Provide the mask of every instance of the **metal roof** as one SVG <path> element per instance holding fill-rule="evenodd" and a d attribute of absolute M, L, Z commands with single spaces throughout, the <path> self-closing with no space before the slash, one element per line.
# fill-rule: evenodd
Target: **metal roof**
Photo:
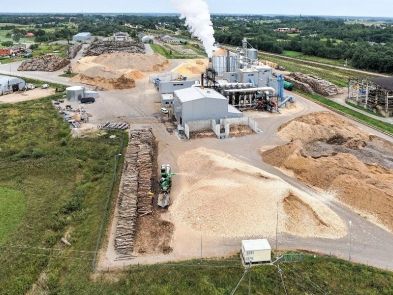
<path fill-rule="evenodd" d="M 226 98 L 216 91 L 208 88 L 192 87 L 188 88 L 175 91 L 176 96 L 181 102 L 185 102 L 197 100 L 205 98 L 218 99 L 222 100 L 226 100 Z"/>
<path fill-rule="evenodd" d="M 86 37 L 91 36 L 91 33 L 89 32 L 81 32 L 77 34 L 74 36 L 82 37 Z"/>
<path fill-rule="evenodd" d="M 10 82 L 8 81 L 18 81 L 18 83 L 24 82 L 25 81 L 17 77 L 8 76 L 4 76 L 0 75 L 0 85 L 6 85 Z"/>
<path fill-rule="evenodd" d="M 259 239 L 255 240 L 244 240 L 242 241 L 242 245 L 245 251 L 252 251 L 267 250 L 271 250 L 271 247 L 267 239 Z"/>
<path fill-rule="evenodd" d="M 393 77 L 376 77 L 369 80 L 373 81 L 376 84 L 387 90 L 392 91 L 393 91 Z"/>

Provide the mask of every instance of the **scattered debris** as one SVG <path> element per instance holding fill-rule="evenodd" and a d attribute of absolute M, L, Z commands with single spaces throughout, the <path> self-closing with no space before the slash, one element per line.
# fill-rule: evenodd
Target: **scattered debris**
<path fill-rule="evenodd" d="M 97 41 L 93 43 L 84 51 L 83 56 L 98 56 L 103 54 L 119 52 L 138 53 L 145 53 L 145 49 L 143 43 L 138 41 L 132 40 L 130 41 Z"/>
<path fill-rule="evenodd" d="M 73 45 L 69 48 L 69 59 L 71 59 L 75 58 L 78 53 L 82 48 L 82 44 L 78 42 L 79 43 L 77 43 Z"/>
<path fill-rule="evenodd" d="M 109 122 L 109 121 L 103 124 L 98 125 L 98 129 L 111 130 L 126 130 L 130 128 L 130 127 L 128 123 L 120 122 Z"/>
<path fill-rule="evenodd" d="M 70 64 L 70 60 L 54 55 L 49 54 L 43 56 L 34 58 L 30 60 L 25 61 L 19 66 L 18 71 L 38 71 L 53 72 L 61 69 Z"/>

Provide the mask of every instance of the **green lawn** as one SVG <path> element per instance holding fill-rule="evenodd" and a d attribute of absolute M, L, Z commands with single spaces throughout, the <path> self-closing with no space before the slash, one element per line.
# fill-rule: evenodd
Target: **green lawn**
<path fill-rule="evenodd" d="M 349 70 L 345 70 L 335 69 L 328 66 L 313 65 L 309 64 L 305 61 L 293 61 L 278 57 L 274 56 L 267 55 L 262 53 L 259 59 L 271 61 L 285 67 L 287 71 L 292 72 L 301 72 L 305 74 L 309 74 L 318 76 L 331 82 L 338 86 L 343 87 L 347 87 L 349 78 L 359 75 Z"/>
<path fill-rule="evenodd" d="M 283 54 L 284 56 L 298 59 L 308 61 L 317 62 L 330 65 L 339 66 L 343 66 L 345 65 L 345 61 L 343 60 L 337 60 L 324 58 L 313 56 L 306 55 L 300 52 L 287 50 L 283 52 Z"/>
<path fill-rule="evenodd" d="M 179 53 L 164 46 L 156 44 L 151 44 L 151 47 L 156 54 L 159 54 L 163 56 L 168 59 L 191 59 L 200 57 L 202 54 L 202 52 L 197 50 L 196 48 L 191 46 L 193 50 L 194 50 L 196 54 L 192 56 L 188 55 L 183 55 Z M 184 45 L 189 48 L 190 48 L 189 45 Z"/>
<path fill-rule="evenodd" d="M 0 187 L 0 245 L 6 240 L 8 236 L 17 228 L 23 217 L 25 213 L 26 209 L 26 203 L 25 196 L 19 191 L 14 190 L 2 187 Z"/>

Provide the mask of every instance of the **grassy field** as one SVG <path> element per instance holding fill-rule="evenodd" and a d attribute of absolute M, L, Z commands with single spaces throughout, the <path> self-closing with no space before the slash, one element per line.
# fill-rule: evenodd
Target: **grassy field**
<path fill-rule="evenodd" d="M 115 157 L 119 150 L 122 133 L 114 140 L 107 135 L 92 138 L 76 139 L 71 137 L 68 125 L 60 119 L 49 98 L 41 100 L 12 105 L 0 105 L 0 121 L 2 128 L 0 135 L 0 187 L 16 191 L 25 196 L 26 210 L 20 210 L 20 222 L 15 224 L 14 228 L 9 229 L 0 249 L 0 294 L 24 294 L 43 272 L 48 274 L 48 283 L 53 291 L 60 285 L 63 274 L 77 278 L 80 273 L 74 274 L 70 269 L 91 266 L 92 252 L 73 252 L 77 251 L 95 251 L 96 244 L 101 222 L 105 216 L 108 193 L 112 183 Z M 69 234 L 69 240 L 72 244 L 72 250 L 64 249 L 59 242 L 66 230 Z M 11 221 L 2 221 L 0 226 L 4 232 Z M 83 274 L 88 278 L 88 272 Z"/>
<path fill-rule="evenodd" d="M 26 209 L 26 205 L 25 196 L 20 191 L 14 190 L 9 189 L 4 187 L 0 187 L 0 245 L 6 240 L 8 235 L 13 232 L 20 222 L 25 213 Z"/>
<path fill-rule="evenodd" d="M 42 55 L 51 54 L 55 54 L 60 56 L 64 58 L 65 57 L 67 57 L 68 53 L 68 46 L 64 45 L 52 44 L 41 43 L 38 48 L 33 51 L 33 57 L 42 56 Z"/>
<path fill-rule="evenodd" d="M 307 74 L 316 75 L 333 83 L 338 86 L 343 87 L 347 87 L 349 78 L 360 75 L 349 70 L 345 70 L 335 69 L 327 66 L 313 65 L 302 63 L 302 61 L 292 61 L 288 60 L 278 57 L 264 54 L 260 54 L 260 59 L 270 61 L 278 64 L 285 67 L 287 71 L 292 72 L 301 72 Z"/>
<path fill-rule="evenodd" d="M 156 44 L 151 44 L 151 47 L 156 54 L 159 54 L 163 56 L 168 59 L 186 59 L 201 58 L 203 52 L 200 50 L 191 45 L 185 45 L 186 48 L 192 49 L 195 53 L 195 55 L 185 55 L 170 49 L 162 45 Z"/>
<path fill-rule="evenodd" d="M 389 133 L 393 135 L 393 125 L 381 121 L 370 117 L 366 115 L 346 107 L 318 94 L 310 94 L 300 91 L 296 91 L 302 96 L 322 104 L 333 109 L 345 114 L 367 125 L 369 125 L 382 131 Z"/>
<path fill-rule="evenodd" d="M 289 57 L 307 61 L 317 62 L 331 65 L 338 66 L 344 66 L 345 62 L 344 60 L 337 60 L 324 58 L 313 56 L 306 55 L 300 52 L 287 50 L 283 52 L 283 55 Z"/>

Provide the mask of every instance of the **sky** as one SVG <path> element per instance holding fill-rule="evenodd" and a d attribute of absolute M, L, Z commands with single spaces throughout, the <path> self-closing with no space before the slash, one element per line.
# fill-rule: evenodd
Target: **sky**
<path fill-rule="evenodd" d="M 363 0 L 281 0 L 277 1 L 273 0 L 208 0 L 209 5 L 212 13 L 247 14 L 311 15 L 348 16 L 393 17 L 393 0 L 375 0 L 371 1 Z M 3 5 L 0 12 L 29 12 L 33 13 L 46 12 L 59 12 L 70 13 L 74 12 L 83 13 L 91 12 L 120 13 L 139 13 L 143 12 L 154 13 L 171 13 L 175 12 L 169 0 L 72 0 L 18 0 L 16 5 Z M 194 1 L 192 0 L 183 0 L 186 1 Z M 18 6 L 18 10 L 14 9 Z M 0 0 L 2 2 L 7 0 Z"/>

